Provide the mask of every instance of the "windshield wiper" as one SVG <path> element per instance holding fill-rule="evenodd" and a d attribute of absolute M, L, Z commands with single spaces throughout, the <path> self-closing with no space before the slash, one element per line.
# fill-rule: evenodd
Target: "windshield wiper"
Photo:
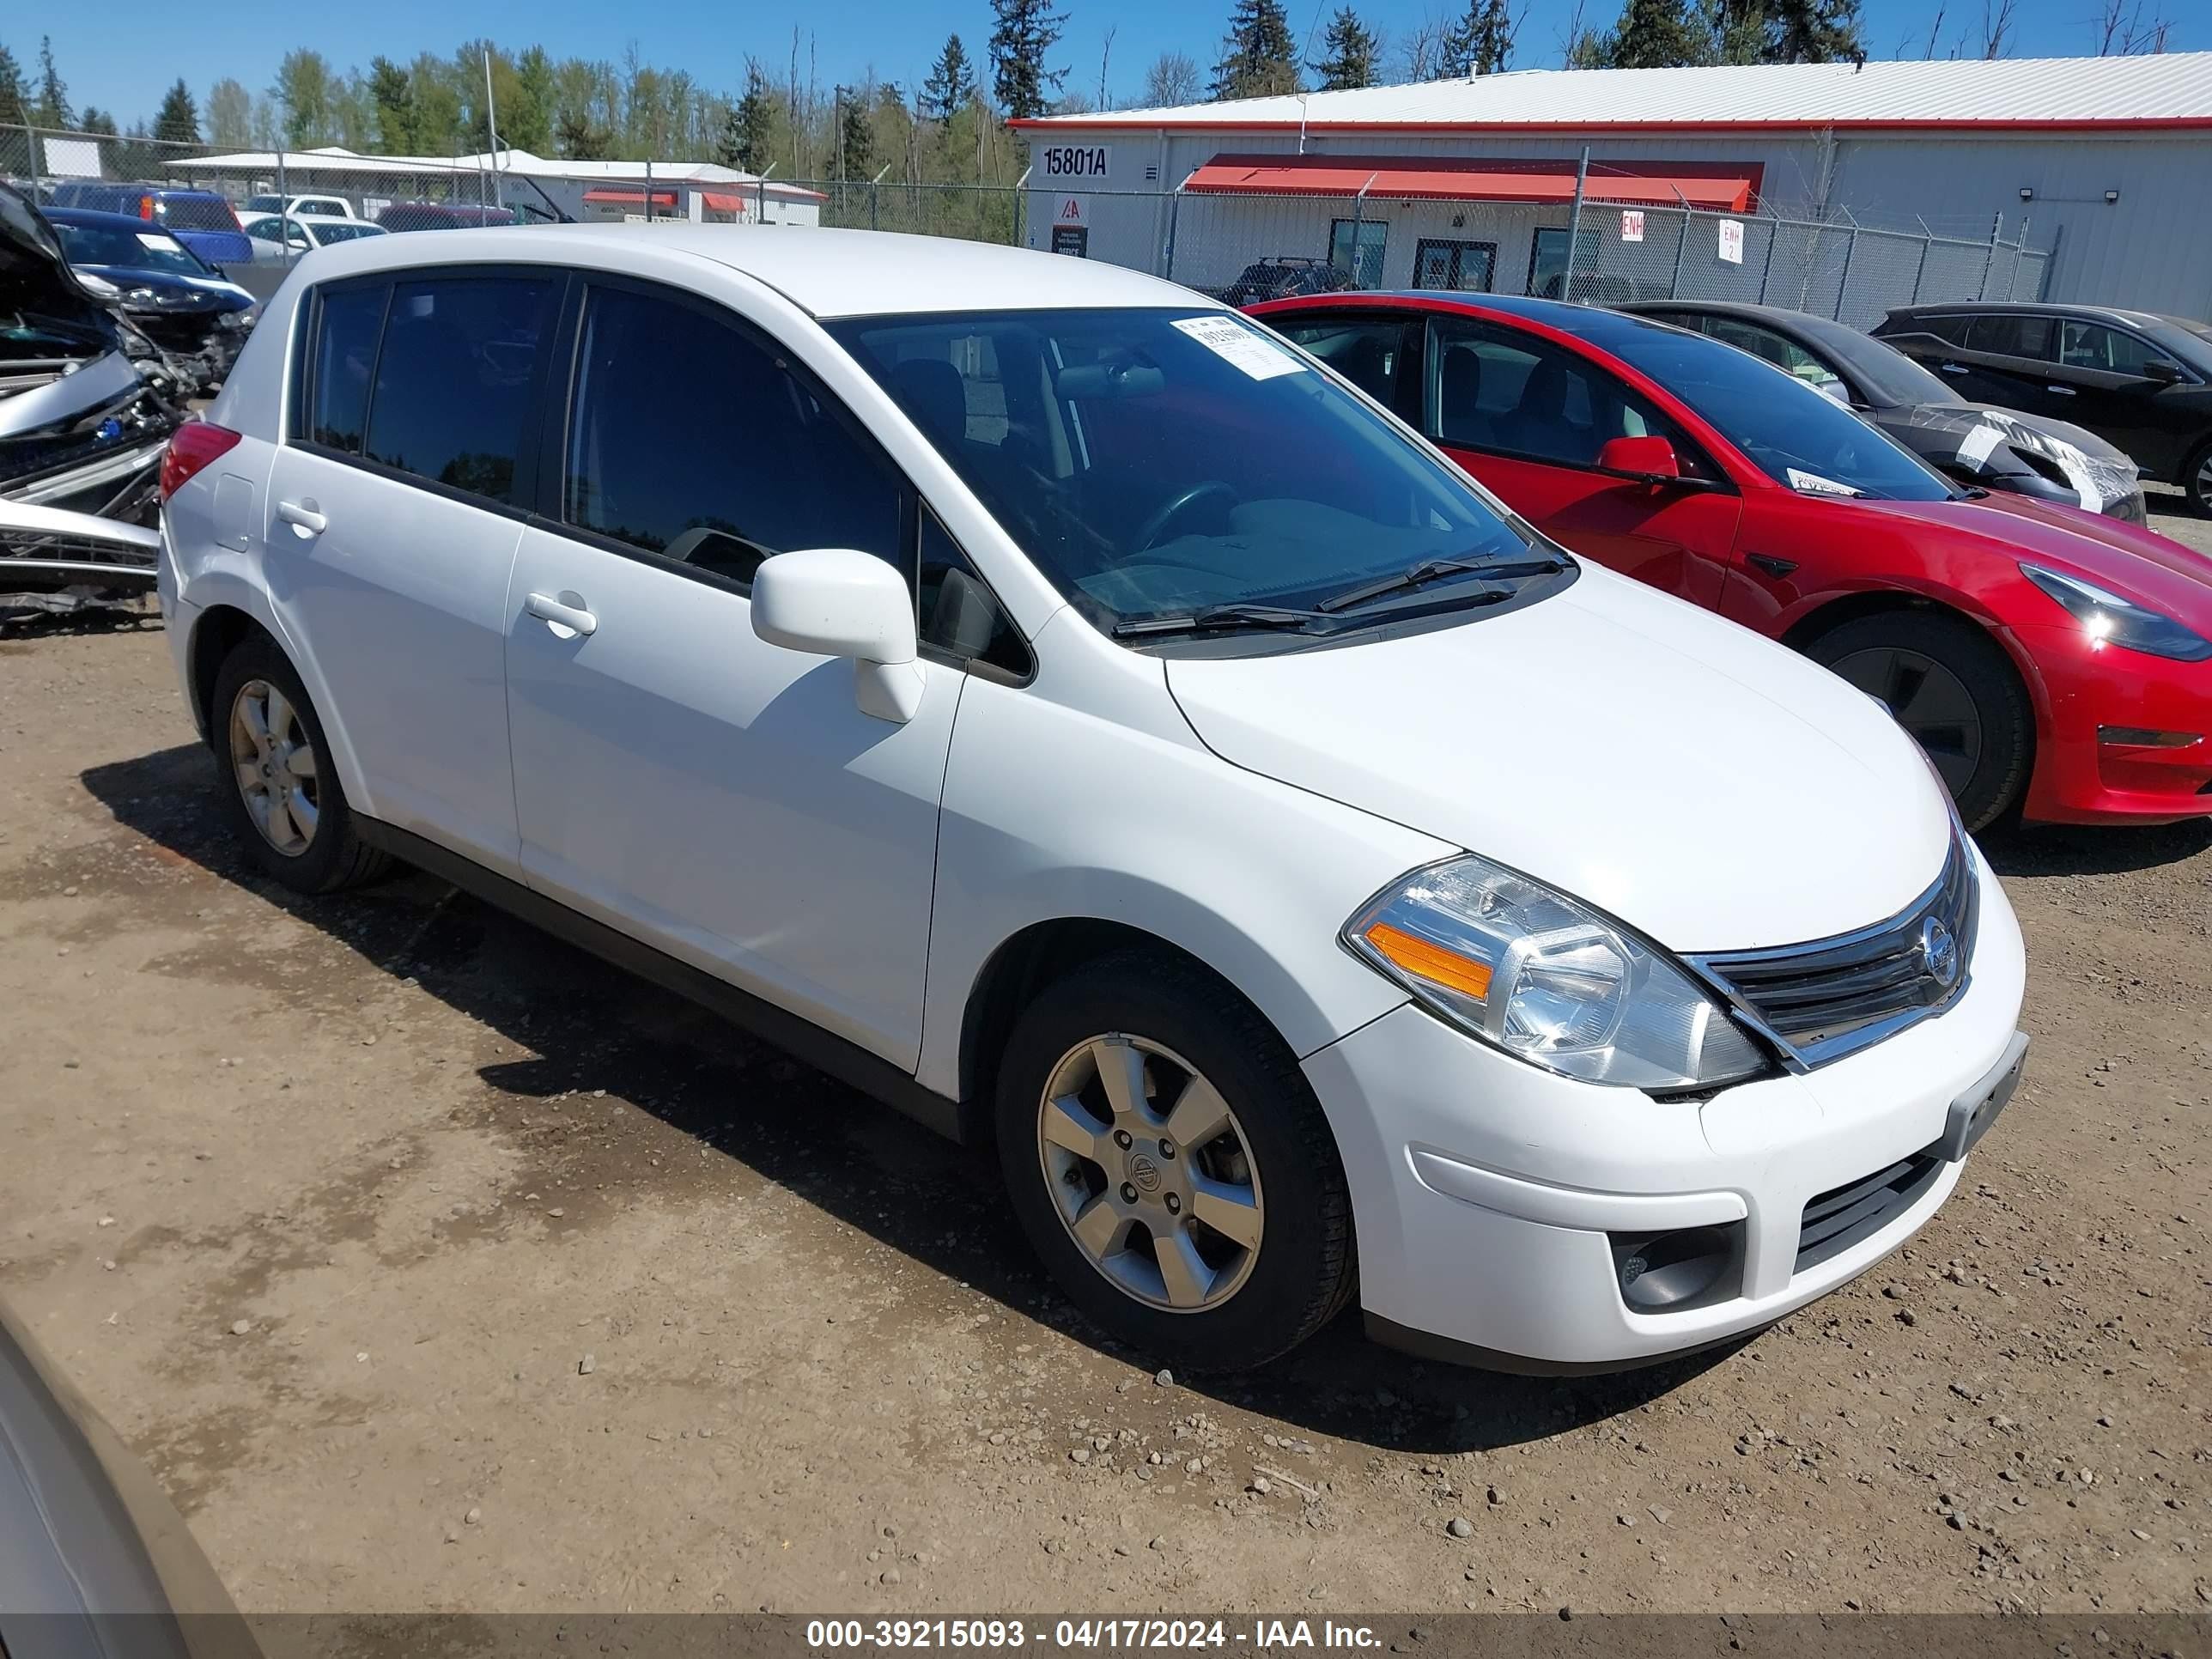
<path fill-rule="evenodd" d="M 1392 576 L 1383 577 L 1318 600 L 1316 609 L 1324 613 L 1336 613 L 1389 593 L 1413 589 L 1445 576 L 1463 574 L 1480 574 L 1505 580 L 1555 572 L 1567 568 L 1566 562 L 1553 556 L 1542 558 L 1508 562 L 1454 557 L 1428 559 Z M 1478 596 L 1472 602 L 1495 602 Z"/>
<path fill-rule="evenodd" d="M 1214 605 L 1188 613 L 1127 619 L 1115 623 L 1110 630 L 1114 637 L 1199 632 L 1241 628 L 1275 629 L 1304 631 L 1315 623 L 1328 620 L 1322 612 L 1249 604 L 1236 603 Z"/>

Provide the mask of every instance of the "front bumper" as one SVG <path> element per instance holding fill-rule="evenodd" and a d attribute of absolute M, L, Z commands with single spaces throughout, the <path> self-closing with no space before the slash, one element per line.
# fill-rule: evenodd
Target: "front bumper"
<path fill-rule="evenodd" d="M 2092 642 L 2077 626 L 2017 628 L 2013 635 L 2040 679 L 2037 762 L 2022 809 L 2026 818 L 2045 823 L 2154 824 L 2212 815 L 2212 661 L 2178 662 Z M 2179 746 L 2114 741 L 2114 737 L 2144 732 L 2196 735 L 2196 742 Z"/>
<path fill-rule="evenodd" d="M 1925 1224 L 1959 1181 L 1966 1133 L 1954 1124 L 1954 1106 L 2000 1085 L 2014 1041 L 2026 970 L 2018 928 L 1999 887 L 1977 854 L 1983 901 L 1969 988 L 1944 1013 L 1819 1070 L 1737 1086 L 1700 1103 L 1575 1083 L 1497 1053 L 1409 1004 L 1309 1058 L 1304 1067 L 1334 1125 L 1353 1197 L 1363 1307 L 1377 1333 L 1436 1354 L 1507 1368 L 1547 1370 L 1612 1370 L 1648 1364 L 1756 1331 L 1862 1273 Z M 1717 1294 L 1666 1312 L 1636 1311 L 1625 1299 L 1615 1247 L 1626 1239 L 1689 1228 L 1718 1228 L 1735 1240 L 1741 1257 Z M 1832 1254 L 1807 1249 L 1808 1206 L 1894 1166 L 1903 1167 L 1895 1206 Z"/>

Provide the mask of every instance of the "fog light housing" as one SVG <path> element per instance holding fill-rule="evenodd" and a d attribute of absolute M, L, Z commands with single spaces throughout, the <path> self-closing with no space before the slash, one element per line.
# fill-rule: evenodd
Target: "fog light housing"
<path fill-rule="evenodd" d="M 2199 733 L 2155 729 L 2100 725 L 2097 730 L 2100 744 L 2178 750 L 2190 747 L 2203 740 Z"/>
<path fill-rule="evenodd" d="M 1680 1229 L 1657 1234 L 1613 1234 L 1608 1236 L 1623 1303 L 1633 1312 L 1650 1314 L 1685 1311 L 1735 1297 L 1741 1291 L 1746 1223 L 1739 1221 L 1722 1225 Z"/>

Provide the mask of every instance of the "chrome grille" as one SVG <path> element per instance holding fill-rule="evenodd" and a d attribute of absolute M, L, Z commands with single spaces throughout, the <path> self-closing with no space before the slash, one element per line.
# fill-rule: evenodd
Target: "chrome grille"
<path fill-rule="evenodd" d="M 1963 836 L 1954 832 L 1943 871 L 1936 883 L 1905 910 L 1885 923 L 1837 938 L 1766 951 L 1711 954 L 1690 959 L 1744 1015 L 1804 1068 L 1816 1066 L 1872 1044 L 1948 1006 L 1969 981 L 1978 898 L 1973 866 Z M 1944 943 L 1948 939 L 1953 956 L 1946 978 Z"/>

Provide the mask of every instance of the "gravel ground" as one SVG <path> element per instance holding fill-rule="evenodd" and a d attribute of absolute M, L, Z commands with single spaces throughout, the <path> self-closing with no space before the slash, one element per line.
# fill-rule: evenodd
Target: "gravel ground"
<path fill-rule="evenodd" d="M 2212 1276 L 2202 1237 L 2212 1200 L 2212 829 L 2031 834 L 1991 847 L 2030 940 L 2030 1077 L 1937 1221 L 1875 1272 L 1726 1356 L 1609 1380 L 1528 1381 L 1423 1365 L 1367 1345 L 1347 1322 L 1265 1380 L 1226 1389 L 1162 1377 L 1096 1341 L 1032 1272 L 982 1158 L 960 1152 L 690 1009 L 417 875 L 343 899 L 303 902 L 252 879 L 215 830 L 209 766 L 175 698 L 159 626 L 18 629 L 0 645 L 0 1289 L 163 1481 L 247 1610 L 2197 1610 L 2212 1606 Z"/>

